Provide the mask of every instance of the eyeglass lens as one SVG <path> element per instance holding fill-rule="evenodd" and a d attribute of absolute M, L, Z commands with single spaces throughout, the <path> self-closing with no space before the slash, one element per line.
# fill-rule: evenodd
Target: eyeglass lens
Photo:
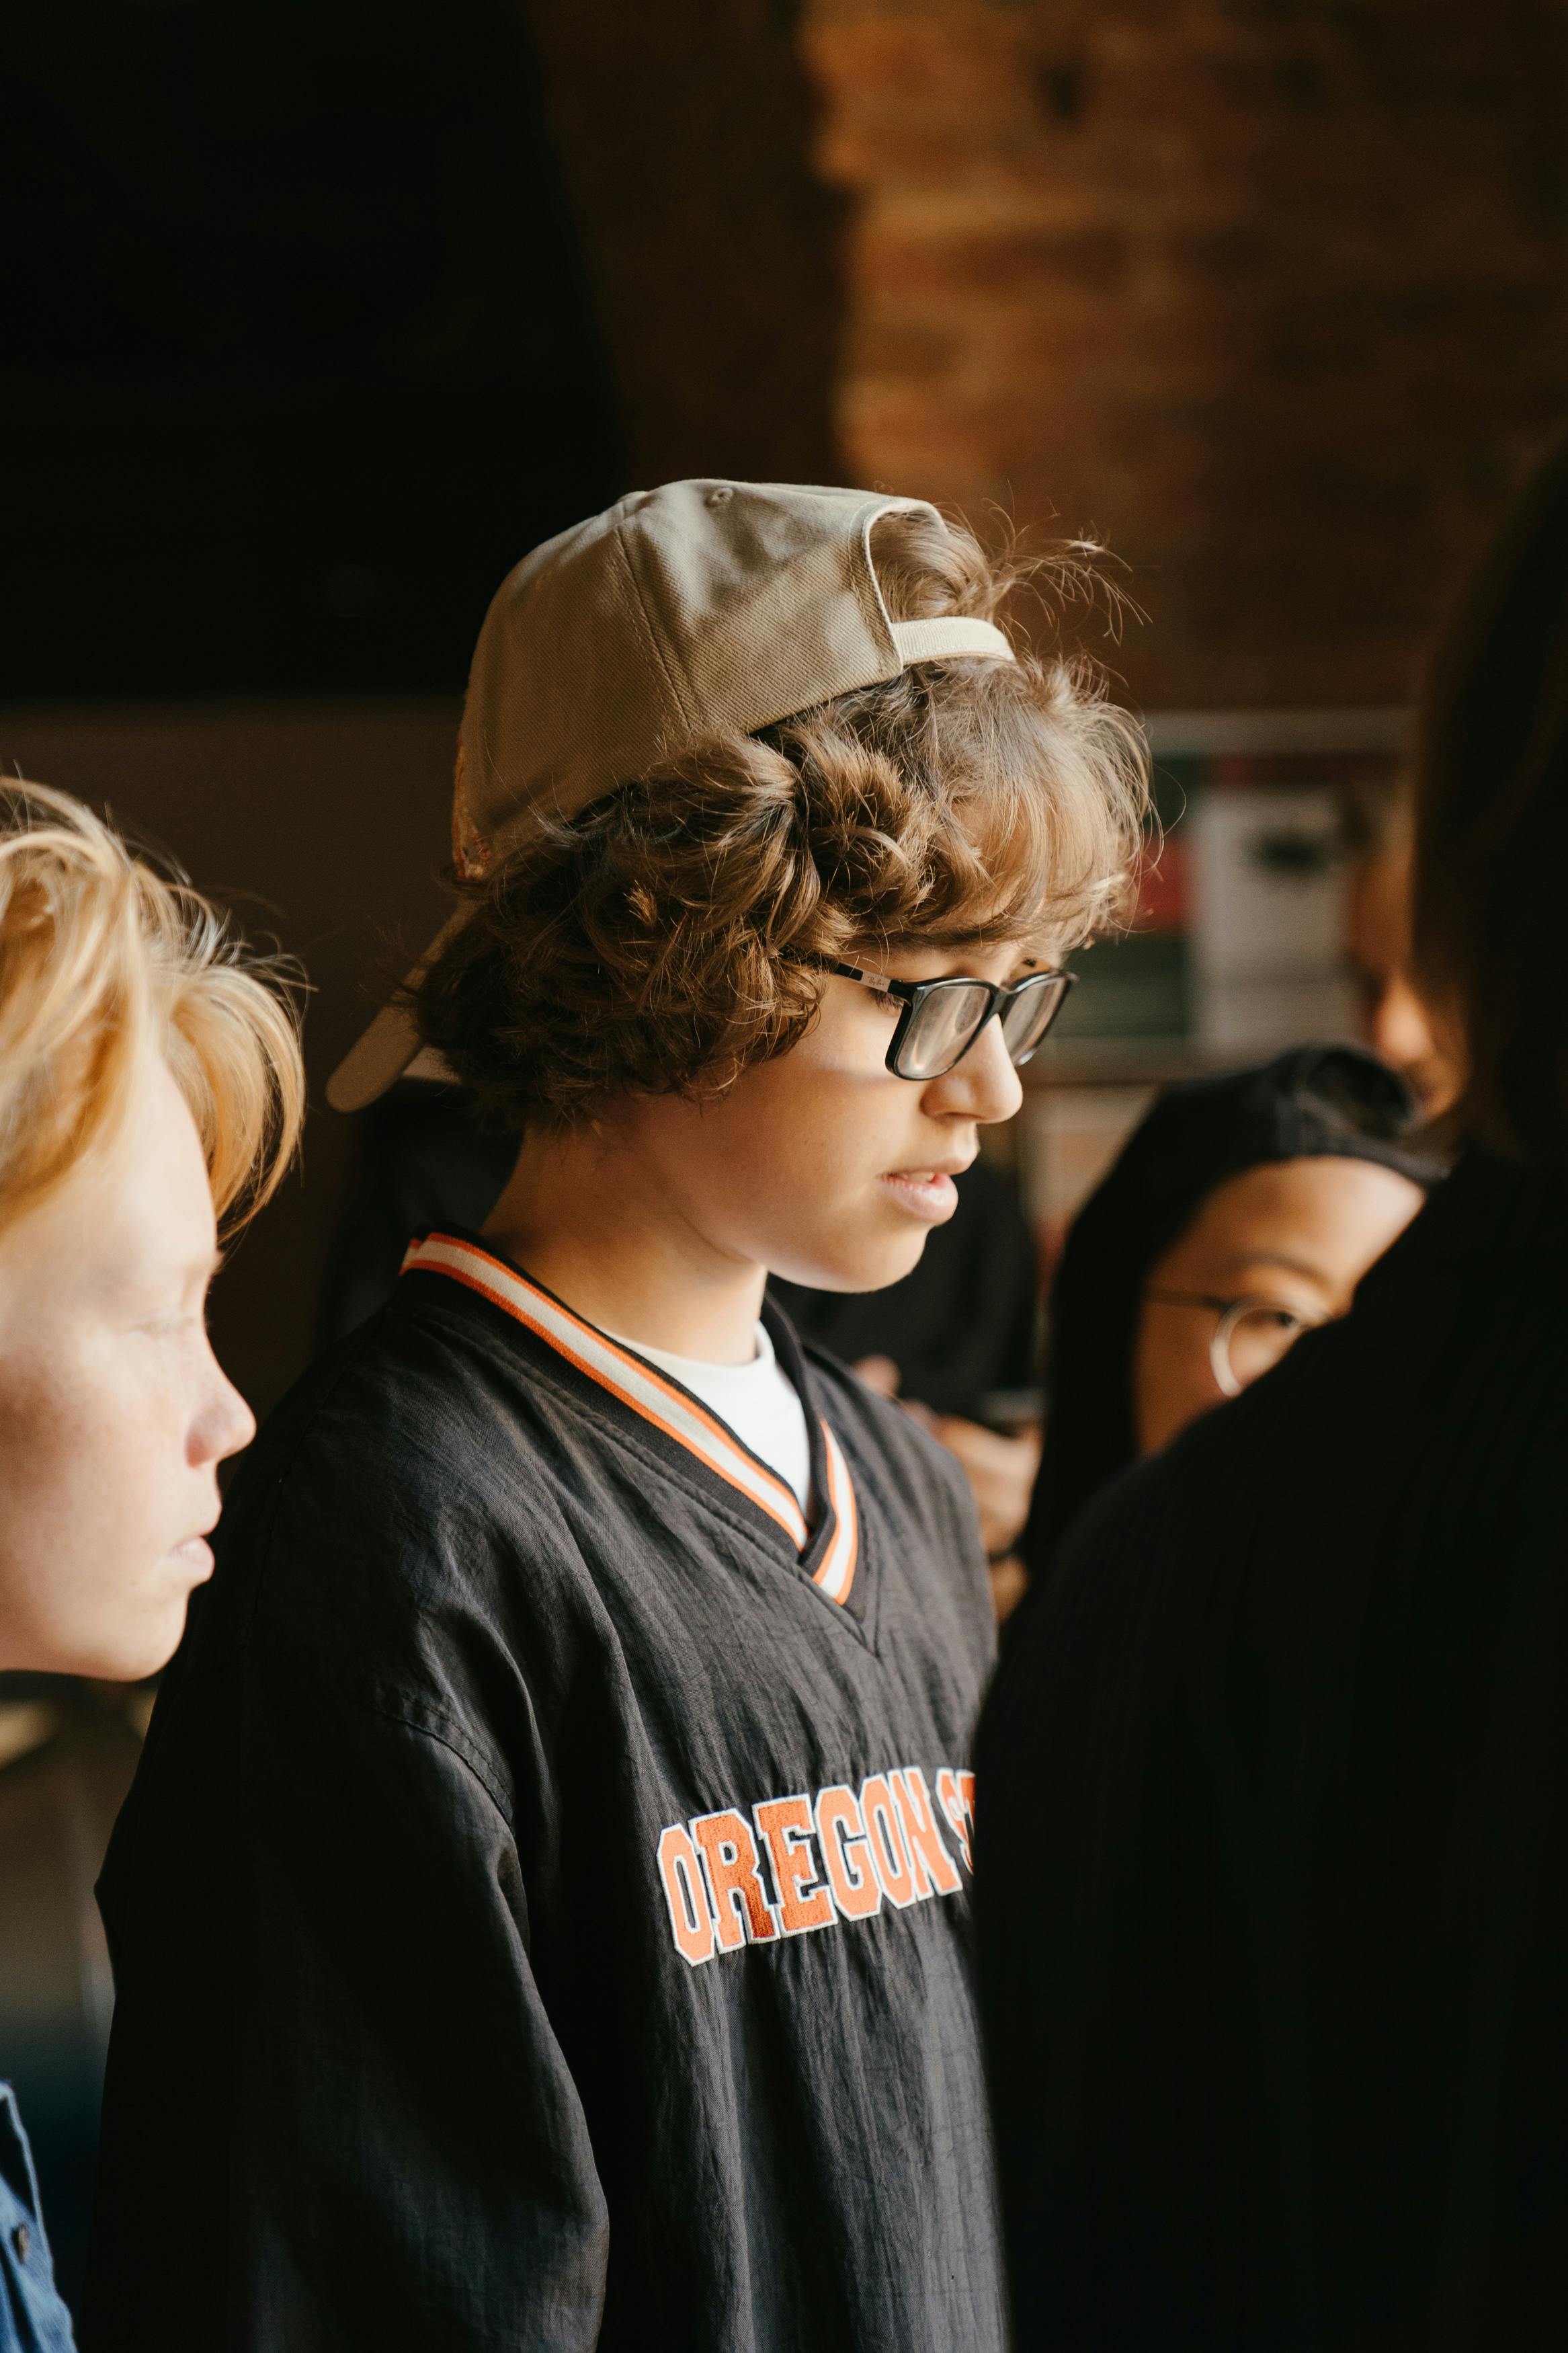
<path fill-rule="evenodd" d="M 1038 1047 L 1065 999 L 1068 985 L 1065 978 L 1052 975 L 1027 987 L 1006 1006 L 1000 1019 L 1005 1041 L 1015 1065 L 1023 1062 Z"/>
<path fill-rule="evenodd" d="M 898 1071 L 906 1079 L 922 1080 L 941 1076 L 954 1066 L 971 1044 L 992 1007 L 991 992 L 984 984 L 959 982 L 937 988 L 921 1001 L 898 1053 Z M 1015 1064 L 1027 1058 L 1040 1042 L 1065 995 L 1067 983 L 1058 977 L 1042 978 L 1038 985 L 1029 987 L 1005 1005 L 1000 1017 L 1005 1048 Z"/>
<path fill-rule="evenodd" d="M 941 1076 L 956 1063 L 973 1040 L 990 1007 L 991 991 L 982 983 L 961 983 L 935 989 L 921 1000 L 914 1013 L 900 1050 L 898 1066 L 900 1076 L 919 1081 Z"/>

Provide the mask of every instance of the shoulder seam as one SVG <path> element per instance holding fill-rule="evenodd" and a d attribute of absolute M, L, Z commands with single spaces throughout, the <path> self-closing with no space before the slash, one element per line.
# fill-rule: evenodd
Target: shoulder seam
<path fill-rule="evenodd" d="M 361 1703 L 373 1714 L 446 1749 L 478 1783 L 515 1837 L 515 1797 L 510 1787 L 503 1788 L 489 1768 L 489 1760 L 452 1725 L 442 1725 L 424 1720 L 409 1707 L 397 1705 L 390 1696 L 384 1698 L 361 1694 Z"/>
<path fill-rule="evenodd" d="M 268 1638 L 252 1647 L 252 1654 L 262 1672 L 261 1660 L 294 1661 L 306 1677 L 331 1686 L 331 1691 L 363 1710 L 447 1749 L 478 1783 L 510 1829 L 515 1830 L 515 1793 L 510 1778 L 499 1757 L 477 1740 L 440 1704 L 395 1685 L 363 1676 L 330 1674 L 320 1657 L 279 1630 L 273 1630 Z"/>

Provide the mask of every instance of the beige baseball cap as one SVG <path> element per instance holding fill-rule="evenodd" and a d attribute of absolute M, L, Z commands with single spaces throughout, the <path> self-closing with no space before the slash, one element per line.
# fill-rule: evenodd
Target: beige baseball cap
<path fill-rule="evenodd" d="M 474 656 L 459 733 L 452 817 L 454 862 L 465 879 L 484 874 L 542 808 L 566 818 L 704 738 L 724 731 L 750 733 L 830 698 L 892 678 L 910 664 L 958 656 L 1014 659 L 1007 638 L 990 623 L 961 617 L 892 622 L 873 570 L 868 534 L 879 517 L 895 511 L 942 518 L 926 501 L 851 490 L 695 479 L 634 494 L 532 551 L 504 581 L 488 612 Z M 402 1006 L 384 1008 L 328 1082 L 328 1100 L 341 1112 L 363 1108 L 410 1069 L 441 1075 Z M 415 970 L 424 969 L 466 914 L 459 909 Z"/>

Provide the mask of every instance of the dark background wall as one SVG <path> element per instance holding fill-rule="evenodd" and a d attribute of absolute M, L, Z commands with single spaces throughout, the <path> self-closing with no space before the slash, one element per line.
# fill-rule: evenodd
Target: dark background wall
<path fill-rule="evenodd" d="M 518 551 L 613 492 L 621 470 L 609 387 L 566 202 L 542 126 L 542 82 L 521 18 L 506 0 L 447 0 L 437 21 L 409 0 L 63 0 L 12 18 L 5 54 L 8 200 L 0 219 L 0 277 L 7 289 L 0 413 L 16 467 L 6 529 L 27 578 L 4 648 L 7 689 L 70 695 L 447 689 L 464 674 L 473 617 Z"/>
<path fill-rule="evenodd" d="M 543 81 L 521 17 L 503 0 L 454 0 L 436 19 L 398 0 L 180 0 L 156 6 L 67 0 L 10 19 L 4 53 L 9 199 L 0 217 L 0 441 L 9 453 L 0 759 L 111 808 L 306 961 L 316 989 L 307 1030 L 314 1092 L 366 1009 L 369 972 L 435 926 L 451 745 L 468 650 L 489 593 L 524 548 L 617 493 L 624 472 L 613 392 L 572 219 L 543 122 Z M 214 1303 L 218 1341 L 247 1394 L 265 1406 L 304 1360 L 345 1176 L 346 1124 L 317 1112 L 301 1174 L 241 1249 Z"/>
<path fill-rule="evenodd" d="M 761 480 L 837 481 L 843 462 L 837 434 L 839 355 L 845 319 L 841 259 L 850 204 L 816 169 L 825 111 L 805 53 L 799 0 L 530 0 L 529 15 L 548 85 L 550 119 L 613 372 L 632 478 L 646 484 L 702 472 Z"/>
<path fill-rule="evenodd" d="M 304 1358 L 346 1177 L 350 1129 L 320 1105 L 321 1082 L 372 1004 L 371 982 L 416 953 L 438 919 L 450 750 L 468 653 L 489 593 L 528 545 L 629 487 L 688 471 L 872 481 L 1110 537 L 1150 618 L 1113 656 L 1143 704 L 1345 706 L 1404 701 L 1439 602 L 1538 442 L 1568 410 L 1567 7 L 1559 0 L 66 0 L 9 18 L 0 47 L 8 192 L 0 233 L 0 430 L 8 462 L 0 647 L 0 759 L 111 806 L 309 962 L 313 1109 L 303 1175 L 258 1224 L 219 1287 L 218 1337 L 248 1394 L 264 1407 Z"/>

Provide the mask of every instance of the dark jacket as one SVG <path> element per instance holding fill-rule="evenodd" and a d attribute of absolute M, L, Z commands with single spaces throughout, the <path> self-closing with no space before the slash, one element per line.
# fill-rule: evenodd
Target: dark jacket
<path fill-rule="evenodd" d="M 822 1360 L 805 1366 L 781 1317 L 770 1328 L 816 1412 L 816 1529 L 790 1534 L 795 1497 L 687 1393 L 466 1240 L 432 1240 L 394 1302 L 283 1406 L 250 1456 L 223 1519 L 219 1567 L 158 1704 L 141 1775 L 115 1835 L 100 1891 L 118 1981 L 85 2342 L 188 2353 L 679 2347 L 695 2353 L 994 2353 L 1004 2333 L 989 2136 L 970 1974 L 967 1743 L 993 1649 L 984 1567 L 963 1477 L 906 1418 Z"/>
<path fill-rule="evenodd" d="M 1531 2353 L 1568 2343 L 1568 1887 L 1562 1807 L 1568 1778 L 1568 1177 L 1524 1175 L 1471 1157 L 1363 1284 L 1349 1319 L 1303 1341 L 1278 1371 L 1114 1486 L 1068 1538 L 1047 1589 L 1023 1609 L 981 1732 L 979 1879 L 983 1980 L 1020 2353 L 1042 2347 L 1246 2353 Z"/>

